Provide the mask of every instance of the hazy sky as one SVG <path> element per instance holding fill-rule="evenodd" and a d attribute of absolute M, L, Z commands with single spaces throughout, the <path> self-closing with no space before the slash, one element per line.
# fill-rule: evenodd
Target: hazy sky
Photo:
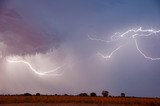
<path fill-rule="evenodd" d="M 96 53 L 99 51 L 105 53 L 111 52 L 119 43 L 105 43 L 89 40 L 88 35 L 107 40 L 116 32 L 124 32 L 129 29 L 142 27 L 144 29 L 153 28 L 157 30 L 160 29 L 160 4 L 159 0 L 0 0 L 0 50 L 1 55 L 0 62 L 0 94 L 11 94 L 28 92 L 33 93 L 39 92 L 45 94 L 56 94 L 54 93 L 63 94 L 77 94 L 83 92 L 96 92 L 97 94 L 101 94 L 102 90 L 108 90 L 111 95 L 119 95 L 123 92 L 130 96 L 160 96 L 160 61 L 154 61 L 146 59 L 137 51 L 133 41 L 129 42 L 127 46 L 124 47 L 117 52 L 108 60 L 102 58 Z M 160 57 L 160 49 L 159 36 L 153 37 L 148 38 L 142 38 L 138 40 L 140 47 L 148 56 L 155 57 Z M 39 72 L 43 72 L 60 67 L 62 67 L 56 71 L 45 75 L 39 75 L 33 71 L 30 66 L 22 62 L 15 63 L 6 61 L 6 58 L 13 59 L 13 57 L 17 59 L 29 62 L 34 69 Z M 60 76 L 55 76 L 57 74 Z"/>

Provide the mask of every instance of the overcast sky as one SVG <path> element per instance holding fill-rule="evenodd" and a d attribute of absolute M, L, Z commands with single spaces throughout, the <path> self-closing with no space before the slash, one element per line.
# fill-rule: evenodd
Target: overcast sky
<path fill-rule="evenodd" d="M 105 53 L 111 52 L 119 43 L 106 43 L 93 41 L 88 38 L 88 35 L 107 40 L 116 32 L 124 32 L 129 29 L 142 27 L 144 29 L 148 29 L 153 28 L 157 30 L 160 29 L 160 4 L 159 0 L 0 0 L 0 48 L 1 52 L 0 67 L 0 94 L 14 94 L 27 92 L 34 93 L 39 92 L 45 94 L 56 94 L 54 93 L 63 94 L 77 94 L 83 92 L 95 92 L 100 95 L 103 89 L 109 91 L 111 95 L 119 95 L 123 92 L 130 96 L 160 96 L 160 61 L 154 61 L 146 59 L 137 51 L 133 42 L 128 43 L 128 45 L 124 47 L 117 52 L 108 60 L 102 58 L 96 53 L 99 51 Z M 160 57 L 160 49 L 159 36 L 154 37 L 138 39 L 140 47 L 149 57 Z M 28 62 L 39 72 L 46 72 L 46 70 L 50 70 L 62 66 L 58 71 L 51 73 L 51 75 L 39 75 L 32 71 L 30 67 L 26 64 L 21 62 L 17 63 L 10 63 L 6 61 L 6 58 L 11 58 L 14 56 L 17 58 Z M 58 76 L 53 76 L 58 73 L 62 73 Z"/>

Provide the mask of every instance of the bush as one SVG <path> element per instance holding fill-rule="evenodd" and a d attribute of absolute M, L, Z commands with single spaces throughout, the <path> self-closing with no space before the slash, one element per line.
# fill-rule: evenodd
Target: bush
<path fill-rule="evenodd" d="M 109 93 L 108 91 L 102 91 L 103 98 L 104 97 L 108 97 Z"/>
<path fill-rule="evenodd" d="M 24 93 L 24 96 L 33 96 L 29 93 Z"/>
<path fill-rule="evenodd" d="M 88 94 L 86 93 L 83 93 L 79 94 L 79 96 L 88 96 Z"/>
<path fill-rule="evenodd" d="M 90 96 L 94 97 L 97 96 L 96 93 L 92 92 L 91 94 L 90 92 Z"/>
<path fill-rule="evenodd" d="M 36 93 L 36 96 L 40 96 L 40 93 Z"/>
<path fill-rule="evenodd" d="M 64 94 L 64 96 L 68 96 L 68 94 Z"/>
<path fill-rule="evenodd" d="M 125 97 L 125 93 L 121 93 L 121 97 Z"/>

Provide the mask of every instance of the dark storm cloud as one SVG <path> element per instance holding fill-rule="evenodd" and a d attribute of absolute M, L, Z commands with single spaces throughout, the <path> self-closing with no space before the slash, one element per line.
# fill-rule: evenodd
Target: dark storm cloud
<path fill-rule="evenodd" d="M 160 1 L 158 0 L 154 0 L 155 5 L 158 9 L 160 15 Z"/>
<path fill-rule="evenodd" d="M 26 22 L 21 15 L 14 10 L 9 8 L 11 7 L 7 6 L 8 0 L 1 0 L 0 3 L 0 42 L 4 44 L 2 45 L 1 45 L 3 49 L 1 51 L 3 55 L 21 55 L 30 54 L 41 53 L 45 53 L 51 49 L 52 49 L 56 48 L 59 44 L 59 40 L 60 41 L 56 34 L 53 32 L 49 32 L 45 30 L 40 28 L 40 25 L 39 28 L 34 28 L 36 27 L 32 26 L 31 22 Z"/>
<path fill-rule="evenodd" d="M 122 92 L 124 92 L 128 95 L 139 96 L 160 96 L 159 88 L 160 89 L 159 83 L 160 79 L 159 74 L 159 61 L 149 61 L 139 54 L 132 43 L 119 50 L 110 60 L 105 60 L 96 55 L 97 51 L 104 51 L 106 54 L 114 49 L 115 44 L 107 44 L 91 41 L 88 39 L 87 35 L 94 35 L 98 38 L 103 38 L 108 39 L 116 32 L 123 32 L 131 28 L 136 28 L 141 26 L 145 29 L 151 28 L 160 29 L 160 24 L 159 22 L 160 18 L 158 1 L 146 0 L 74 0 L 12 0 L 10 4 L 12 8 L 7 4 L 7 8 L 15 11 L 22 18 L 15 18 L 14 16 L 5 14 L 1 15 L 0 22 L 0 40 L 2 43 L 0 47 L 4 47 L 4 54 L 33 54 L 37 52 L 44 53 L 50 49 L 62 44 L 62 42 L 65 46 L 57 49 L 59 55 L 55 60 L 52 55 L 48 57 L 45 54 L 44 57 L 37 60 L 37 63 L 32 63 L 42 67 L 44 65 L 38 64 L 45 59 L 53 60 L 53 63 L 62 60 L 66 57 L 65 63 L 70 65 L 68 70 L 65 66 L 63 77 L 53 78 L 47 77 L 42 79 L 38 79 L 38 84 L 34 78 L 33 81 L 27 79 L 32 79 L 30 75 L 26 76 L 22 70 L 21 72 L 21 78 L 17 77 L 17 68 L 15 69 L 14 78 L 7 80 L 0 80 L 7 83 L 1 83 L 1 85 L 7 84 L 7 88 L 13 88 L 11 92 L 22 92 L 27 89 L 27 87 L 22 90 L 20 87 L 18 89 L 11 83 L 19 81 L 23 81 L 16 84 L 19 86 L 24 82 L 30 85 L 28 87 L 28 91 L 33 92 L 39 89 L 41 89 L 43 93 L 51 93 L 55 92 L 64 93 L 68 92 L 72 93 L 89 92 L 94 91 L 100 94 L 102 90 L 107 90 L 114 95 L 118 95 Z M 152 49 L 147 51 L 146 53 L 154 54 L 153 52 L 159 53 L 159 46 L 155 45 Z M 141 48 L 145 51 L 149 43 L 142 40 L 139 41 Z M 13 71 L 11 66 L 11 71 L 5 72 L 10 75 L 6 77 L 0 77 L 2 79 L 8 78 Z M 3 12 L 6 13 L 15 13 L 13 12 Z M 19 70 L 25 69 L 23 67 Z M 45 62 L 49 64 L 51 62 Z M 61 42 L 64 38 L 65 40 Z M 26 77 L 23 77 L 24 74 Z"/>
<path fill-rule="evenodd" d="M 5 17 L 0 19 L 0 33 L 1 31 L 0 37 L 0 41 L 3 42 L 6 47 L 4 51 L 3 50 L 3 54 L 9 55 L 15 54 L 19 55 L 40 53 L 44 53 L 51 49 L 52 49 L 59 45 L 58 44 L 59 42 L 57 37 L 54 33 L 50 33 L 44 32 L 43 31 L 34 29 L 34 27 L 29 25 L 21 20 L 13 19 L 9 17 L 10 18 L 8 18 Z"/>
<path fill-rule="evenodd" d="M 0 0 L 0 9 L 3 8 L 6 2 L 6 0 Z"/>
<path fill-rule="evenodd" d="M 0 15 L 3 15 L 14 18 L 19 18 L 20 20 L 21 17 L 17 12 L 12 9 L 8 8 L 7 5 L 9 2 L 9 0 L 1 0 L 0 3 Z"/>

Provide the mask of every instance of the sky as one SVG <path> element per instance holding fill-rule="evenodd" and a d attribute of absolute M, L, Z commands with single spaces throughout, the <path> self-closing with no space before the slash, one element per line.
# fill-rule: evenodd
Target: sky
<path fill-rule="evenodd" d="M 122 33 L 132 28 L 137 29 L 141 27 L 144 29 L 149 29 L 160 30 L 160 4 L 159 0 L 0 0 L 0 74 L 0 94 L 21 94 L 26 92 L 33 93 L 33 94 L 38 92 L 42 94 L 78 94 L 82 92 L 90 93 L 94 92 L 101 96 L 102 90 L 107 90 L 110 94 L 116 96 L 123 92 L 129 96 L 133 96 L 160 97 L 159 88 L 160 90 L 160 60 L 154 60 L 146 59 L 137 49 L 134 42 L 132 40 L 124 39 L 120 41 L 108 43 L 95 40 L 89 38 L 88 35 L 94 38 L 106 40 L 110 40 L 110 37 L 117 32 Z M 147 56 L 155 58 L 160 56 L 160 52 L 159 33 L 157 33 L 155 37 L 153 33 L 148 37 L 138 37 L 137 40 L 140 48 Z M 105 59 L 96 53 L 100 52 L 104 54 L 110 53 L 122 43 L 128 43 L 124 47 L 113 53 L 110 59 Z"/>

